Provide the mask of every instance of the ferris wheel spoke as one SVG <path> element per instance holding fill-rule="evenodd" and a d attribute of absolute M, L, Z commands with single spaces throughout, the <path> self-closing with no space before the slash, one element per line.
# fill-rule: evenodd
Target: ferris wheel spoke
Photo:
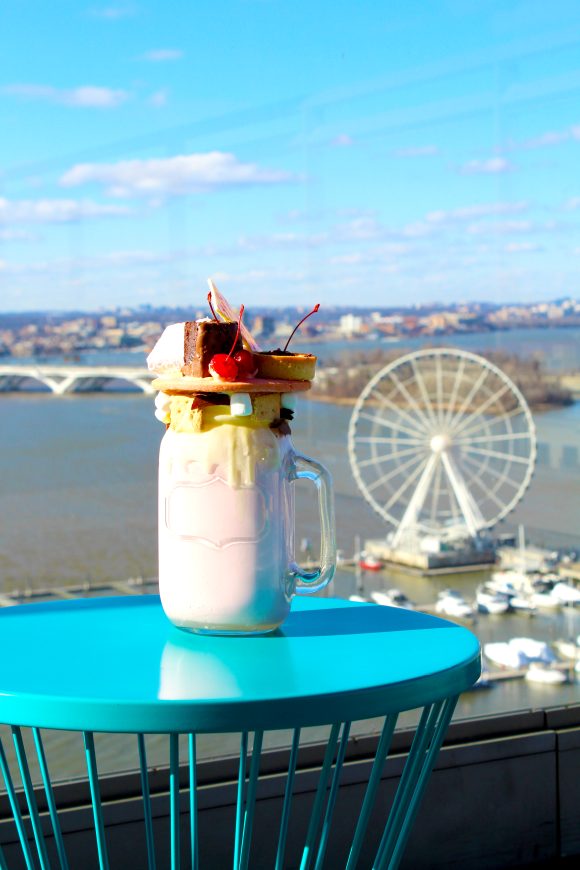
<path fill-rule="evenodd" d="M 373 444 L 377 443 L 386 444 L 398 444 L 403 446 L 410 445 L 425 445 L 425 439 L 406 437 L 407 438 L 395 437 L 367 436 L 355 436 L 354 440 L 357 443 L 368 443 Z"/>
<path fill-rule="evenodd" d="M 437 426 L 438 421 L 433 409 L 426 387 L 423 377 L 416 365 L 415 359 L 411 359 L 411 366 L 413 370 L 416 382 L 419 388 L 425 407 L 428 417 L 433 425 Z"/>
<path fill-rule="evenodd" d="M 412 466 L 418 461 L 418 457 L 414 457 L 399 465 L 393 470 L 382 475 L 366 487 L 369 492 L 384 484 L 398 475 L 402 473 Z M 426 464 L 427 459 L 423 460 Z"/>
<path fill-rule="evenodd" d="M 369 465 L 376 464 L 385 460 L 394 461 L 406 456 L 414 455 L 425 452 L 419 447 L 412 447 L 404 450 L 394 451 L 377 456 L 374 456 L 359 462 L 359 467 L 365 467 Z"/>
<path fill-rule="evenodd" d="M 465 397 L 456 413 L 449 422 L 449 427 L 452 429 L 462 417 L 465 411 L 470 405 L 471 401 L 483 384 L 491 370 L 484 368 L 475 382 L 472 386 L 467 396 Z"/>
<path fill-rule="evenodd" d="M 481 478 L 485 474 L 489 474 L 500 481 L 496 486 L 496 490 L 500 485 L 505 484 L 509 485 L 516 489 L 520 488 L 521 482 L 519 481 L 515 481 L 504 472 L 501 472 L 489 465 L 485 466 L 481 463 L 467 456 L 462 456 L 462 462 L 471 464 L 475 470 L 476 469 Z"/>
<path fill-rule="evenodd" d="M 422 433 L 404 426 L 397 422 L 386 420 L 377 415 L 372 415 L 362 411 L 359 416 L 364 419 L 377 424 L 394 431 L 404 432 L 414 438 L 420 438 Z"/>
<path fill-rule="evenodd" d="M 436 355 L 436 385 L 437 407 L 436 415 L 439 423 L 442 423 L 443 411 L 443 389 L 442 378 L 441 359 L 440 355 Z"/>
<path fill-rule="evenodd" d="M 414 482 L 421 473 L 427 464 L 430 457 L 424 459 L 411 475 L 394 494 L 384 506 L 384 510 L 388 511 L 392 506 Z"/>
<path fill-rule="evenodd" d="M 419 516 L 429 492 L 429 487 L 436 468 L 440 463 L 440 459 L 439 454 L 432 453 L 429 457 L 418 481 L 416 487 L 398 527 L 392 542 L 392 547 L 397 547 L 405 530 L 417 526 Z"/>
<path fill-rule="evenodd" d="M 474 536 L 485 523 L 484 519 L 465 482 L 462 474 L 452 458 L 446 450 L 441 455 L 442 463 L 462 514 L 469 532 Z"/>
<path fill-rule="evenodd" d="M 531 440 L 532 436 L 530 432 L 520 433 L 512 433 L 514 432 L 495 435 L 486 435 L 461 437 L 457 439 L 453 438 L 453 443 L 459 445 L 479 443 L 483 443 L 486 444 L 490 442 L 521 440 Z"/>
<path fill-rule="evenodd" d="M 409 403 L 410 406 L 414 408 L 421 422 L 428 423 L 428 421 L 423 410 L 402 381 L 399 380 L 394 372 L 391 372 L 391 379 L 398 389 L 405 397 Z M 423 431 L 428 432 L 429 431 L 427 426 L 423 426 Z"/>
<path fill-rule="evenodd" d="M 421 428 L 421 421 L 418 422 L 416 419 L 391 400 L 375 390 L 370 393 L 376 397 L 382 403 L 383 407 L 387 407 L 395 412 L 415 430 L 417 435 L 424 434 L 426 430 Z"/>
<path fill-rule="evenodd" d="M 504 509 L 505 505 L 497 496 L 494 491 L 486 487 L 478 477 L 471 478 L 471 483 L 477 485 L 484 495 L 484 499 L 489 498 L 502 510 Z"/>
<path fill-rule="evenodd" d="M 442 468 L 442 463 L 438 461 L 435 470 L 433 488 L 431 496 L 431 508 L 430 517 L 431 521 L 435 521 L 437 517 L 437 508 L 439 501 L 441 488 Z"/>
<path fill-rule="evenodd" d="M 506 383 L 498 390 L 490 396 L 488 398 L 477 410 L 465 417 L 461 423 L 453 428 L 453 434 L 454 436 L 462 432 L 468 424 L 477 418 L 485 417 L 485 411 L 489 408 L 505 394 L 510 388 L 509 384 Z"/>
<path fill-rule="evenodd" d="M 461 356 L 460 364 L 456 373 L 449 401 L 449 405 L 444 418 L 445 425 L 449 424 L 454 410 L 460 383 L 462 381 L 465 368 L 465 358 Z"/>
<path fill-rule="evenodd" d="M 503 460 L 507 463 L 511 462 L 528 465 L 530 459 L 511 454 L 502 453 L 498 451 L 489 450 L 485 448 L 471 447 L 462 447 L 464 451 Z"/>
<path fill-rule="evenodd" d="M 500 423 L 509 422 L 515 417 L 520 416 L 525 414 L 524 410 L 520 407 L 508 412 L 498 415 L 496 419 L 491 419 L 487 418 L 485 422 L 489 427 Z M 482 424 L 480 420 L 476 425 L 468 427 L 468 429 L 462 430 L 463 435 L 469 434 L 472 432 L 480 431 Z"/>

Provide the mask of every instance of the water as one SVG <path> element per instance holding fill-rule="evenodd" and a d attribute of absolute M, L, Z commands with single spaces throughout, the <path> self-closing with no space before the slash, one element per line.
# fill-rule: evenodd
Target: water
<path fill-rule="evenodd" d="M 419 349 L 426 346 L 456 347 L 476 353 L 489 351 L 502 352 L 524 356 L 539 356 L 550 371 L 568 371 L 580 368 L 580 328 L 576 327 L 554 329 L 550 328 L 519 329 L 481 333 L 474 333 L 394 339 L 371 339 L 365 338 L 326 342 L 309 342 L 302 345 L 295 339 L 293 343 L 302 350 L 306 349 L 320 357 L 322 361 L 338 355 L 344 351 L 362 351 L 378 349 L 388 350 Z"/>
<path fill-rule="evenodd" d="M 156 575 L 156 492 L 157 452 L 164 428 L 153 417 L 153 398 L 142 394 L 94 394 L 58 397 L 48 393 L 0 394 L 2 422 L 0 429 L 0 591 L 57 585 L 82 581 L 104 581 Z M 539 449 L 537 470 L 529 490 L 505 527 L 513 528 L 522 522 L 532 542 L 552 547 L 580 546 L 580 459 L 580 405 L 536 415 Z M 349 468 L 346 445 L 350 408 L 301 400 L 293 427 L 295 447 L 323 461 L 331 469 L 335 481 L 338 546 L 348 554 L 353 552 L 354 537 L 383 537 L 386 527 L 360 496 Z M 576 683 L 560 687 L 531 685 L 523 680 L 510 680 L 487 691 L 469 693 L 462 698 L 456 716 L 471 716 L 579 702 L 580 694 Z M 575 637 L 580 632 L 579 613 L 563 611 L 556 615 L 479 617 L 473 628 L 483 642 L 527 635 L 547 640 Z M 502 349 L 523 347 L 548 353 L 552 367 L 568 368 L 580 364 L 580 329 L 542 331 L 543 343 L 529 331 L 461 337 L 463 345 L 479 351 L 489 342 Z M 453 584 L 469 599 L 484 575 L 467 574 L 429 579 L 389 571 L 362 577 L 365 592 L 396 585 L 418 604 L 432 604 L 439 589 Z M 317 510 L 313 491 L 303 482 L 297 484 L 297 540 L 310 537 L 316 550 Z M 103 770 L 133 766 L 134 749 L 124 740 L 102 746 Z M 53 734 L 50 749 L 55 764 L 70 775 L 83 770 L 63 766 L 69 755 L 66 736 Z M 353 571 L 338 571 L 332 593 L 347 596 L 356 591 L 357 580 Z M 204 756 L 236 750 L 231 738 L 208 737 L 200 748 Z M 166 746 L 159 740 L 151 746 L 154 760 L 165 761 Z M 139 365 L 140 357 L 131 353 L 125 362 Z M 284 743 L 288 736 L 280 732 L 270 740 Z M 327 352 L 341 349 L 326 345 Z"/>

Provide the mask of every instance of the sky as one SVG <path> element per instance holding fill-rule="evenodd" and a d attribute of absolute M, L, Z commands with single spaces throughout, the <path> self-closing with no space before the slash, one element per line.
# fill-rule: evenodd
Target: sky
<path fill-rule="evenodd" d="M 473 301 L 524 302 L 580 295 L 580 3 L 562 0 L 388 0 L 237 0 L 87 3 L 77 0 L 0 0 L 0 311 L 81 310 L 140 305 L 200 306 L 210 275 L 233 304 L 376 306 Z"/>

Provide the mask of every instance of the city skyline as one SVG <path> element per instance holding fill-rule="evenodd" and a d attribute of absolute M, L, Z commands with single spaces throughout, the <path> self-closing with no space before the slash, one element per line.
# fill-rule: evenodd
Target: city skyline
<path fill-rule="evenodd" d="M 417 2 L 390 4 L 388 11 L 371 4 L 293 4 L 224 0 L 194 11 L 185 2 L 100 5 L 22 3 L 2 11 L 0 98 L 3 134 L 0 144 L 0 311 L 90 309 L 118 305 L 203 305 L 209 275 L 235 304 L 270 306 L 321 304 L 370 307 L 479 301 L 524 303 L 578 295 L 580 180 L 576 169 L 580 148 L 578 29 L 580 9 L 571 2 L 558 2 L 548 9 L 536 2 L 442 3 L 434 11 Z"/>

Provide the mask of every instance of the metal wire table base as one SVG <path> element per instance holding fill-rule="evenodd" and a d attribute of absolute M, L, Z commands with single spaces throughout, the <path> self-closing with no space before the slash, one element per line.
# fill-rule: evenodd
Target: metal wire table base
<path fill-rule="evenodd" d="M 15 759 L 11 767 L 0 737 L 0 766 L 26 870 L 61 868 L 65 870 L 70 866 L 40 729 L 30 728 L 36 759 L 28 759 L 21 726 L 11 726 Z M 422 797 L 457 700 L 455 696 L 424 707 L 393 801 L 384 811 L 387 818 L 372 866 L 373 870 L 393 869 L 399 865 Z M 299 864 L 300 870 L 319 870 L 323 867 L 332 833 L 332 823 L 343 770 L 351 723 L 343 722 L 331 725 Z M 150 775 L 144 734 L 135 734 L 139 758 L 144 837 L 149 870 L 166 867 L 176 870 L 182 866 L 182 854 L 185 850 L 180 834 L 180 734 L 167 734 L 169 745 L 169 788 L 170 854 L 161 857 L 156 847 L 150 788 Z M 264 731 L 241 733 L 233 845 L 233 870 L 243 870 L 250 866 L 256 803 L 260 786 L 260 766 Z M 352 870 L 358 866 L 396 724 L 398 713 L 385 717 L 348 854 L 344 854 L 344 868 Z M 99 868 L 108 870 L 110 863 L 93 732 L 85 731 L 83 737 Z M 301 735 L 299 727 L 293 732 L 274 863 L 275 870 L 285 868 L 288 841 L 292 834 L 292 806 Z M 187 734 L 189 848 L 192 868 L 199 868 L 199 853 L 197 759 L 197 735 Z M 30 763 L 38 764 L 46 801 L 46 811 L 39 811 L 30 771 Z M 55 860 L 50 861 L 47 840 L 51 835 L 54 841 Z M 0 845 L 0 870 L 12 870 L 9 866 Z M 22 783 L 22 790 L 14 788 L 15 773 Z"/>

